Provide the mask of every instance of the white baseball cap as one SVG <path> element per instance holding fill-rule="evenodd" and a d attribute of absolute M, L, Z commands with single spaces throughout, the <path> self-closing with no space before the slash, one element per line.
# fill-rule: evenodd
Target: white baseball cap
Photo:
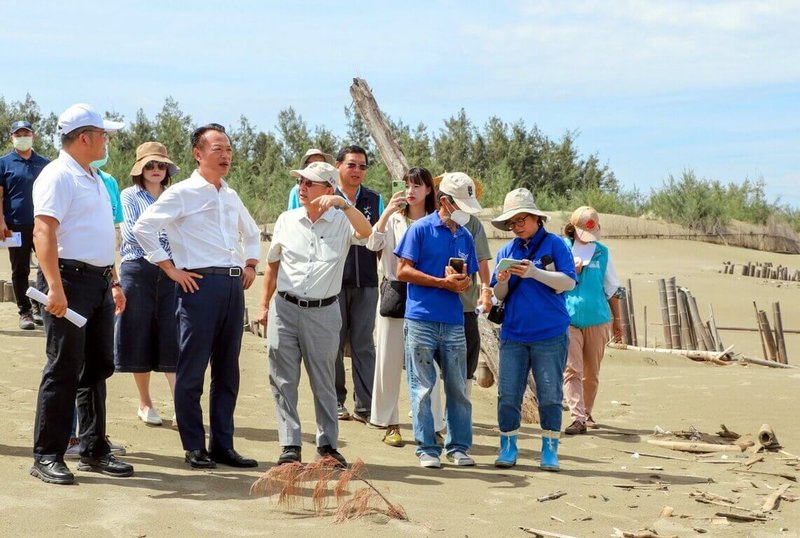
<path fill-rule="evenodd" d="M 457 207 L 465 212 L 469 214 L 478 214 L 482 209 L 476 197 L 476 188 L 472 179 L 466 174 L 458 172 L 444 174 L 438 188 L 440 194 L 446 194 L 452 197 Z"/>
<path fill-rule="evenodd" d="M 298 178 L 302 177 L 318 183 L 326 183 L 334 188 L 339 182 L 339 174 L 337 169 L 326 162 L 313 162 L 303 169 L 290 171 L 290 175 Z"/>
<path fill-rule="evenodd" d="M 89 105 L 84 103 L 79 103 L 69 107 L 58 117 L 58 134 L 64 135 L 82 127 L 94 127 L 112 132 L 122 129 L 126 125 L 122 122 L 118 122 L 104 119 Z"/>

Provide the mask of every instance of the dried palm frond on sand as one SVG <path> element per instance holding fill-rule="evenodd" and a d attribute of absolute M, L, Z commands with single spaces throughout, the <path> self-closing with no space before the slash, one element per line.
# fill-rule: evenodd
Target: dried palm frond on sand
<path fill-rule="evenodd" d="M 310 493 L 314 511 L 318 515 L 325 515 L 331 493 L 335 500 L 337 507 L 332 517 L 336 523 L 359 518 L 371 514 L 379 513 L 394 519 L 409 520 L 403 507 L 392 503 L 370 482 L 365 478 L 366 467 L 362 460 L 356 459 L 349 468 L 342 468 L 334 458 L 328 456 L 310 464 L 294 463 L 273 466 L 251 485 L 250 493 L 270 497 L 277 495 L 279 507 L 291 508 L 303 503 Z M 354 480 L 363 483 L 364 487 L 358 488 L 348 500 L 349 485 Z"/>

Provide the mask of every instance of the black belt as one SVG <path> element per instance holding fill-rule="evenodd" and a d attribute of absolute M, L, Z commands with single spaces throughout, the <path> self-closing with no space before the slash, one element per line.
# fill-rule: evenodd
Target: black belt
<path fill-rule="evenodd" d="M 112 272 L 113 266 L 97 266 L 76 260 L 66 259 L 59 259 L 58 261 L 60 270 L 66 269 L 77 272 L 90 272 L 98 274 L 102 276 L 111 276 Z"/>
<path fill-rule="evenodd" d="M 188 269 L 186 271 L 200 274 L 213 275 L 220 275 L 234 277 L 241 277 L 243 271 L 241 267 L 204 267 L 206 268 Z"/>
<path fill-rule="evenodd" d="M 313 308 L 327 306 L 333 303 L 337 300 L 337 296 L 332 296 L 328 298 L 317 300 L 308 300 L 299 298 L 285 292 L 278 292 L 278 295 L 290 302 L 304 308 L 315 307 Z"/>

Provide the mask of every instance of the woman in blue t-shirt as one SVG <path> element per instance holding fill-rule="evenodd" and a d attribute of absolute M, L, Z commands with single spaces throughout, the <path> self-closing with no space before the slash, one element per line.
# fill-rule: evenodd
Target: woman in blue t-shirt
<path fill-rule="evenodd" d="M 495 227 L 513 232 L 516 237 L 498 251 L 493 283 L 495 296 L 504 303 L 505 315 L 500 331 L 498 395 L 498 423 L 500 431 L 500 451 L 494 466 L 505 468 L 515 465 L 517 457 L 517 434 L 521 421 L 521 407 L 529 371 L 535 379 L 542 434 L 541 469 L 559 471 L 558 451 L 562 414 L 562 381 L 568 346 L 567 332 L 570 320 L 562 293 L 575 287 L 575 273 L 572 255 L 561 238 L 546 231 L 543 224 L 549 217 L 535 206 L 532 193 L 526 189 L 517 189 L 506 194 L 502 214 L 491 222 Z M 503 259 L 513 260 L 509 269 L 497 271 Z"/>

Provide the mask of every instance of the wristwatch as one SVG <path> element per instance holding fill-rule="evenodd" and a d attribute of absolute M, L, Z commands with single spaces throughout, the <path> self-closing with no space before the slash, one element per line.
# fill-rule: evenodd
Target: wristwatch
<path fill-rule="evenodd" d="M 346 196 L 342 196 L 343 200 L 345 201 L 345 205 L 341 209 L 344 211 L 354 207 L 354 205 Z"/>
<path fill-rule="evenodd" d="M 111 280 L 111 287 L 121 287 L 121 284 L 119 280 Z"/>

